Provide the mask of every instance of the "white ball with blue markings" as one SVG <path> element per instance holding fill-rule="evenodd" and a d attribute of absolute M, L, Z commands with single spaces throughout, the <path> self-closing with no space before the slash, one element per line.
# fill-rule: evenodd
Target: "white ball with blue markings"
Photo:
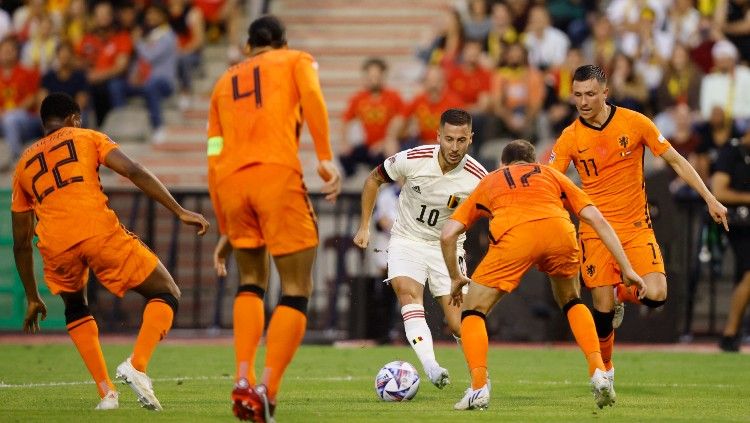
<path fill-rule="evenodd" d="M 414 366 L 407 362 L 403 361 L 393 361 L 383 366 L 378 373 L 375 382 L 375 389 L 377 394 L 382 400 L 394 402 L 410 400 L 416 395 L 419 387 L 420 379 L 419 375 Z"/>

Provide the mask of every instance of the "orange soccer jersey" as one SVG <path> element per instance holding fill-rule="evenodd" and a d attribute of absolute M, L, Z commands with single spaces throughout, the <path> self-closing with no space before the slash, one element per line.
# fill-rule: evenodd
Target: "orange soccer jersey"
<path fill-rule="evenodd" d="M 471 195 L 459 206 L 451 218 L 462 223 L 468 227 L 481 216 L 490 216 L 490 249 L 472 276 L 473 280 L 481 284 L 510 292 L 516 287 L 522 276 L 532 265 L 537 264 L 541 270 L 554 276 L 567 277 L 577 274 L 579 264 L 574 227 L 564 206 L 576 213 L 592 203 L 587 195 L 566 177 L 550 167 L 538 164 L 519 164 L 501 168 L 486 176 Z"/>
<path fill-rule="evenodd" d="M 550 166 L 564 173 L 572 160 L 581 178 L 583 190 L 588 194 L 618 234 L 625 232 L 651 227 L 646 195 L 643 162 L 646 145 L 654 155 L 659 156 L 670 148 L 670 144 L 660 133 L 652 121 L 643 115 L 634 111 L 612 105 L 612 110 L 609 118 L 601 128 L 593 127 L 580 118 L 565 129 L 555 144 L 550 160 Z M 594 230 L 589 226 L 582 223 L 579 229 L 581 236 L 592 235 Z"/>

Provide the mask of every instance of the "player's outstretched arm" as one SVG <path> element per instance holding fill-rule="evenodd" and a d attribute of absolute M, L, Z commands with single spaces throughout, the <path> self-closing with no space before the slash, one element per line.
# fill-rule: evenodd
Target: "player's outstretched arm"
<path fill-rule="evenodd" d="M 460 270 L 457 253 L 457 243 L 459 236 L 465 232 L 467 228 L 463 223 L 449 218 L 445 223 L 442 229 L 440 238 L 442 254 L 447 267 L 448 272 L 452 282 L 451 295 L 451 303 L 457 306 L 461 304 L 463 295 L 462 290 L 463 286 L 469 283 L 470 279 L 463 275 Z"/>
<path fill-rule="evenodd" d="M 335 202 L 337 197 L 341 191 L 341 185 L 342 181 L 340 173 L 337 166 L 330 160 L 321 160 L 316 170 L 325 183 L 321 191 L 325 195 L 325 199 L 331 202 Z"/>
<path fill-rule="evenodd" d="M 228 254 L 232 251 L 232 246 L 228 239 L 227 235 L 221 235 L 216 245 L 214 250 L 213 257 L 214 267 L 216 271 L 218 276 L 222 277 L 227 275 L 226 262 L 226 258 Z"/>
<path fill-rule="evenodd" d="M 372 170 L 364 184 L 361 199 L 361 214 L 359 227 L 353 241 L 358 247 L 365 249 L 369 243 L 370 231 L 370 224 L 379 187 L 387 181 L 381 176 L 376 168 Z"/>
<path fill-rule="evenodd" d="M 161 204 L 177 216 L 185 224 L 198 227 L 198 234 L 203 235 L 207 232 L 209 225 L 205 218 L 200 214 L 184 209 L 173 197 L 162 183 L 149 171 L 141 165 L 133 161 L 119 149 L 115 149 L 106 155 L 104 164 L 119 174 L 129 179 L 140 189 L 147 195 Z"/>
<path fill-rule="evenodd" d="M 720 202 L 716 198 L 705 185 L 702 179 L 689 162 L 672 147 L 661 155 L 661 156 L 675 171 L 681 178 L 703 198 L 707 205 L 709 213 L 716 223 L 721 223 L 727 232 L 729 229 L 727 219 L 727 208 Z"/>
<path fill-rule="evenodd" d="M 41 319 L 45 320 L 47 312 L 46 307 L 39 294 L 33 270 L 33 253 L 32 242 L 34 234 L 34 211 L 26 211 L 24 212 L 12 212 L 12 221 L 14 245 L 13 249 L 16 268 L 23 284 L 27 300 L 27 309 L 23 324 L 23 328 L 26 333 L 35 333 L 39 331 L 39 324 L 38 317 L 41 313 Z"/>
<path fill-rule="evenodd" d="M 596 207 L 592 205 L 588 205 L 581 210 L 579 214 L 580 219 L 591 226 L 595 231 L 616 260 L 621 270 L 624 284 L 629 285 L 636 284 L 639 288 L 639 297 L 643 298 L 646 293 L 646 287 L 645 283 L 639 275 L 635 272 L 624 251 L 617 235 L 611 226 Z"/>

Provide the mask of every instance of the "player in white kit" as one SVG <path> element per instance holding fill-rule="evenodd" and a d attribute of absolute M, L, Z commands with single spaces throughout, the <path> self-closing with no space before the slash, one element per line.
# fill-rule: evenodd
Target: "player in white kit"
<path fill-rule="evenodd" d="M 439 145 L 425 145 L 400 152 L 390 157 L 370 173 L 363 187 L 360 225 L 353 242 L 361 248 L 366 248 L 370 238 L 370 224 L 375 200 L 380 185 L 400 180 L 404 183 L 399 198 L 397 218 L 391 230 L 391 237 L 388 248 L 388 275 L 386 280 L 393 288 L 400 304 L 407 339 L 416 353 L 432 383 L 441 388 L 450 383 L 448 371 L 440 366 L 435 358 L 431 333 L 425 319 L 423 300 L 424 287 L 428 280 L 430 292 L 442 307 L 448 325 L 456 338 L 460 337 L 460 308 L 450 304 L 451 280 L 442 257 L 440 235 L 442 227 L 462 200 L 467 198 L 487 172 L 477 161 L 466 154 L 473 138 L 471 116 L 462 109 L 447 109 L 441 116 L 437 139 Z M 459 260 L 465 272 L 463 245 L 466 236 L 461 236 L 457 245 Z"/>

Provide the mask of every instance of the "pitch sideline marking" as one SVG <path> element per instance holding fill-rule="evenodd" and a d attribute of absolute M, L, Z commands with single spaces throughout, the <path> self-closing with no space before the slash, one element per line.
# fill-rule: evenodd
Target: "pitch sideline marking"
<path fill-rule="evenodd" d="M 737 385 L 727 384 L 674 383 L 657 383 L 635 382 L 633 383 L 618 383 L 617 385 L 621 387 L 642 387 L 665 388 L 710 388 L 723 389 L 737 387 Z M 87 385 L 93 385 L 94 381 L 50 382 L 42 383 L 8 384 L 0 381 L 0 389 L 15 389 L 64 386 Z M 153 378 L 152 382 L 206 381 L 217 380 L 231 380 L 232 376 L 188 376 L 184 377 L 173 377 Z M 362 381 L 371 379 L 366 377 L 342 376 L 344 377 L 295 377 L 294 380 L 342 382 Z M 585 382 L 574 382 L 567 380 L 555 381 L 517 380 L 516 384 L 558 386 L 585 384 Z"/>

